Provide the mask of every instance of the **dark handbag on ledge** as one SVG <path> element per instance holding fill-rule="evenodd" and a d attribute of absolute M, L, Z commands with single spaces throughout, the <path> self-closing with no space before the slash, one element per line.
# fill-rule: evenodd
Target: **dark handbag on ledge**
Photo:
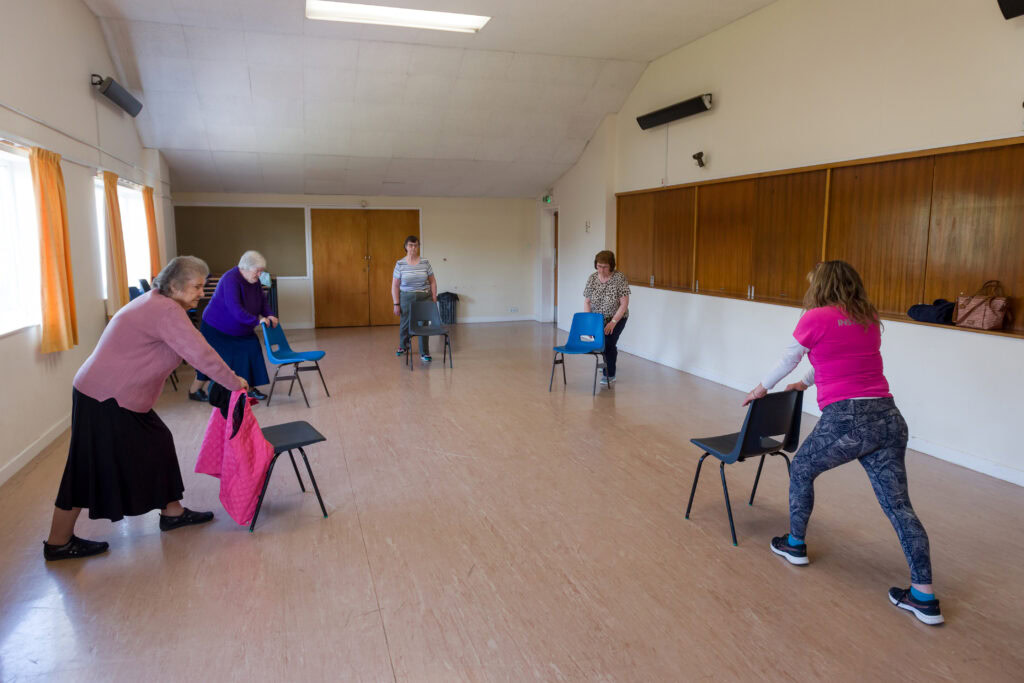
<path fill-rule="evenodd" d="M 953 325 L 953 317 L 956 303 L 943 299 L 936 299 L 931 305 L 927 304 L 918 304 L 911 306 L 907 313 L 915 321 L 937 324 Z"/>
<path fill-rule="evenodd" d="M 984 330 L 997 330 L 1002 329 L 1010 317 L 1009 302 L 998 280 L 991 280 L 986 282 L 978 292 L 972 296 L 958 295 L 954 320 L 956 325 L 961 327 Z"/>

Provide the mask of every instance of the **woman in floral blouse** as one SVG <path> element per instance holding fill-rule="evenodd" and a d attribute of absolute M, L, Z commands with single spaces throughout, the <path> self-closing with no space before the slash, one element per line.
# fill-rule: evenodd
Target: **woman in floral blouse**
<path fill-rule="evenodd" d="M 597 271 L 589 276 L 584 291 L 584 311 L 602 313 L 605 324 L 605 348 L 604 352 L 605 366 L 601 383 L 609 386 L 616 380 L 617 341 L 627 321 L 630 290 L 626 277 L 620 272 L 615 270 L 615 257 L 612 251 L 604 250 L 595 255 L 594 266 Z"/>

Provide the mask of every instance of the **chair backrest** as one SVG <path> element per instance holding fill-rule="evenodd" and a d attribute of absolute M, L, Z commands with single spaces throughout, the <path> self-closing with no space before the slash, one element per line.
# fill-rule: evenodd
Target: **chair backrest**
<path fill-rule="evenodd" d="M 431 329 L 437 329 L 443 327 L 438 307 L 436 303 L 432 301 L 414 301 L 411 306 L 410 315 L 410 332 L 414 335 L 419 331 L 425 331 L 424 328 Z"/>
<path fill-rule="evenodd" d="M 129 286 L 128 291 L 129 289 L 129 297 L 131 301 L 138 297 L 142 295 L 143 292 L 137 287 Z"/>
<path fill-rule="evenodd" d="M 803 392 L 793 390 L 773 393 L 751 402 L 734 454 L 736 459 L 753 454 L 759 455 L 765 452 L 763 439 L 782 436 L 782 450 L 793 452 L 797 449 L 802 411 L 802 402 Z"/>
<path fill-rule="evenodd" d="M 577 348 L 585 348 L 589 351 L 602 351 L 604 347 L 604 320 L 602 314 L 591 312 L 579 312 L 574 314 L 571 324 L 567 344 Z"/>
<path fill-rule="evenodd" d="M 139 281 L 141 288 L 143 292 L 148 292 L 151 288 L 150 284 L 147 279 L 141 278 Z"/>
<path fill-rule="evenodd" d="M 268 327 L 265 323 L 261 323 L 267 354 L 272 360 L 278 352 L 291 352 L 291 349 L 280 323 L 275 327 Z"/>

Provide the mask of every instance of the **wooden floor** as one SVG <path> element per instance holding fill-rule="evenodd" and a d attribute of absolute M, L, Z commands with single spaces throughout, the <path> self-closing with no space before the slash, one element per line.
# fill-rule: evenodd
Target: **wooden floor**
<path fill-rule="evenodd" d="M 728 469 L 740 546 L 731 546 L 717 467 L 705 468 L 690 521 L 682 515 L 699 452 L 687 439 L 738 430 L 743 414 L 740 392 L 624 354 L 615 387 L 591 397 L 591 359 L 569 358 L 569 386 L 546 391 L 555 331 L 551 325 L 507 323 L 458 327 L 455 333 L 455 367 L 418 367 L 411 374 L 394 354 L 395 328 L 293 331 L 293 346 L 327 349 L 324 367 L 331 398 L 306 374 L 311 410 L 295 395 L 256 409 L 262 425 L 307 419 L 329 439 L 307 450 L 331 515 L 323 520 L 312 492 L 302 494 L 286 462 L 277 469 L 255 534 L 233 523 L 219 506 L 216 480 L 192 471 L 210 409 L 167 387 L 156 409 L 174 433 L 186 486 L 186 506 L 217 511 L 213 524 L 160 533 L 155 512 L 120 522 L 82 520 L 79 535 L 111 542 L 110 554 L 86 560 L 45 564 L 40 553 L 66 454 L 66 435 L 0 489 L 0 681 L 447 681 L 1022 680 L 1024 655 L 1024 497 L 1020 488 L 913 452 L 908 457 L 913 502 L 931 537 L 936 583 L 947 624 L 929 628 L 887 602 L 887 587 L 910 582 L 900 547 L 861 468 L 854 463 L 821 476 L 809 535 L 810 567 L 794 568 L 768 550 L 769 538 L 787 530 L 785 464 L 768 461 L 753 508 L 745 504 L 757 465 L 748 462 Z"/>

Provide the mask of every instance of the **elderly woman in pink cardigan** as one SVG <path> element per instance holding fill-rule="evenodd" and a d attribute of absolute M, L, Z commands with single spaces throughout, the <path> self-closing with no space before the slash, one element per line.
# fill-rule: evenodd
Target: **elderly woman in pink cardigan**
<path fill-rule="evenodd" d="M 115 521 L 159 509 L 161 531 L 212 521 L 213 512 L 197 512 L 181 506 L 184 488 L 171 432 L 153 410 L 167 377 L 183 359 L 230 390 L 247 389 L 246 381 L 239 379 L 188 320 L 186 310 L 196 306 L 209 270 L 204 261 L 190 255 L 173 258 L 154 280 L 152 290 L 123 307 L 108 324 L 94 350 L 75 376 L 72 395 L 72 419 L 69 455 L 56 500 L 49 538 L 44 543 L 45 560 L 79 558 L 106 552 L 109 544 L 75 537 L 74 527 L 82 508 L 88 508 L 90 518 Z"/>

